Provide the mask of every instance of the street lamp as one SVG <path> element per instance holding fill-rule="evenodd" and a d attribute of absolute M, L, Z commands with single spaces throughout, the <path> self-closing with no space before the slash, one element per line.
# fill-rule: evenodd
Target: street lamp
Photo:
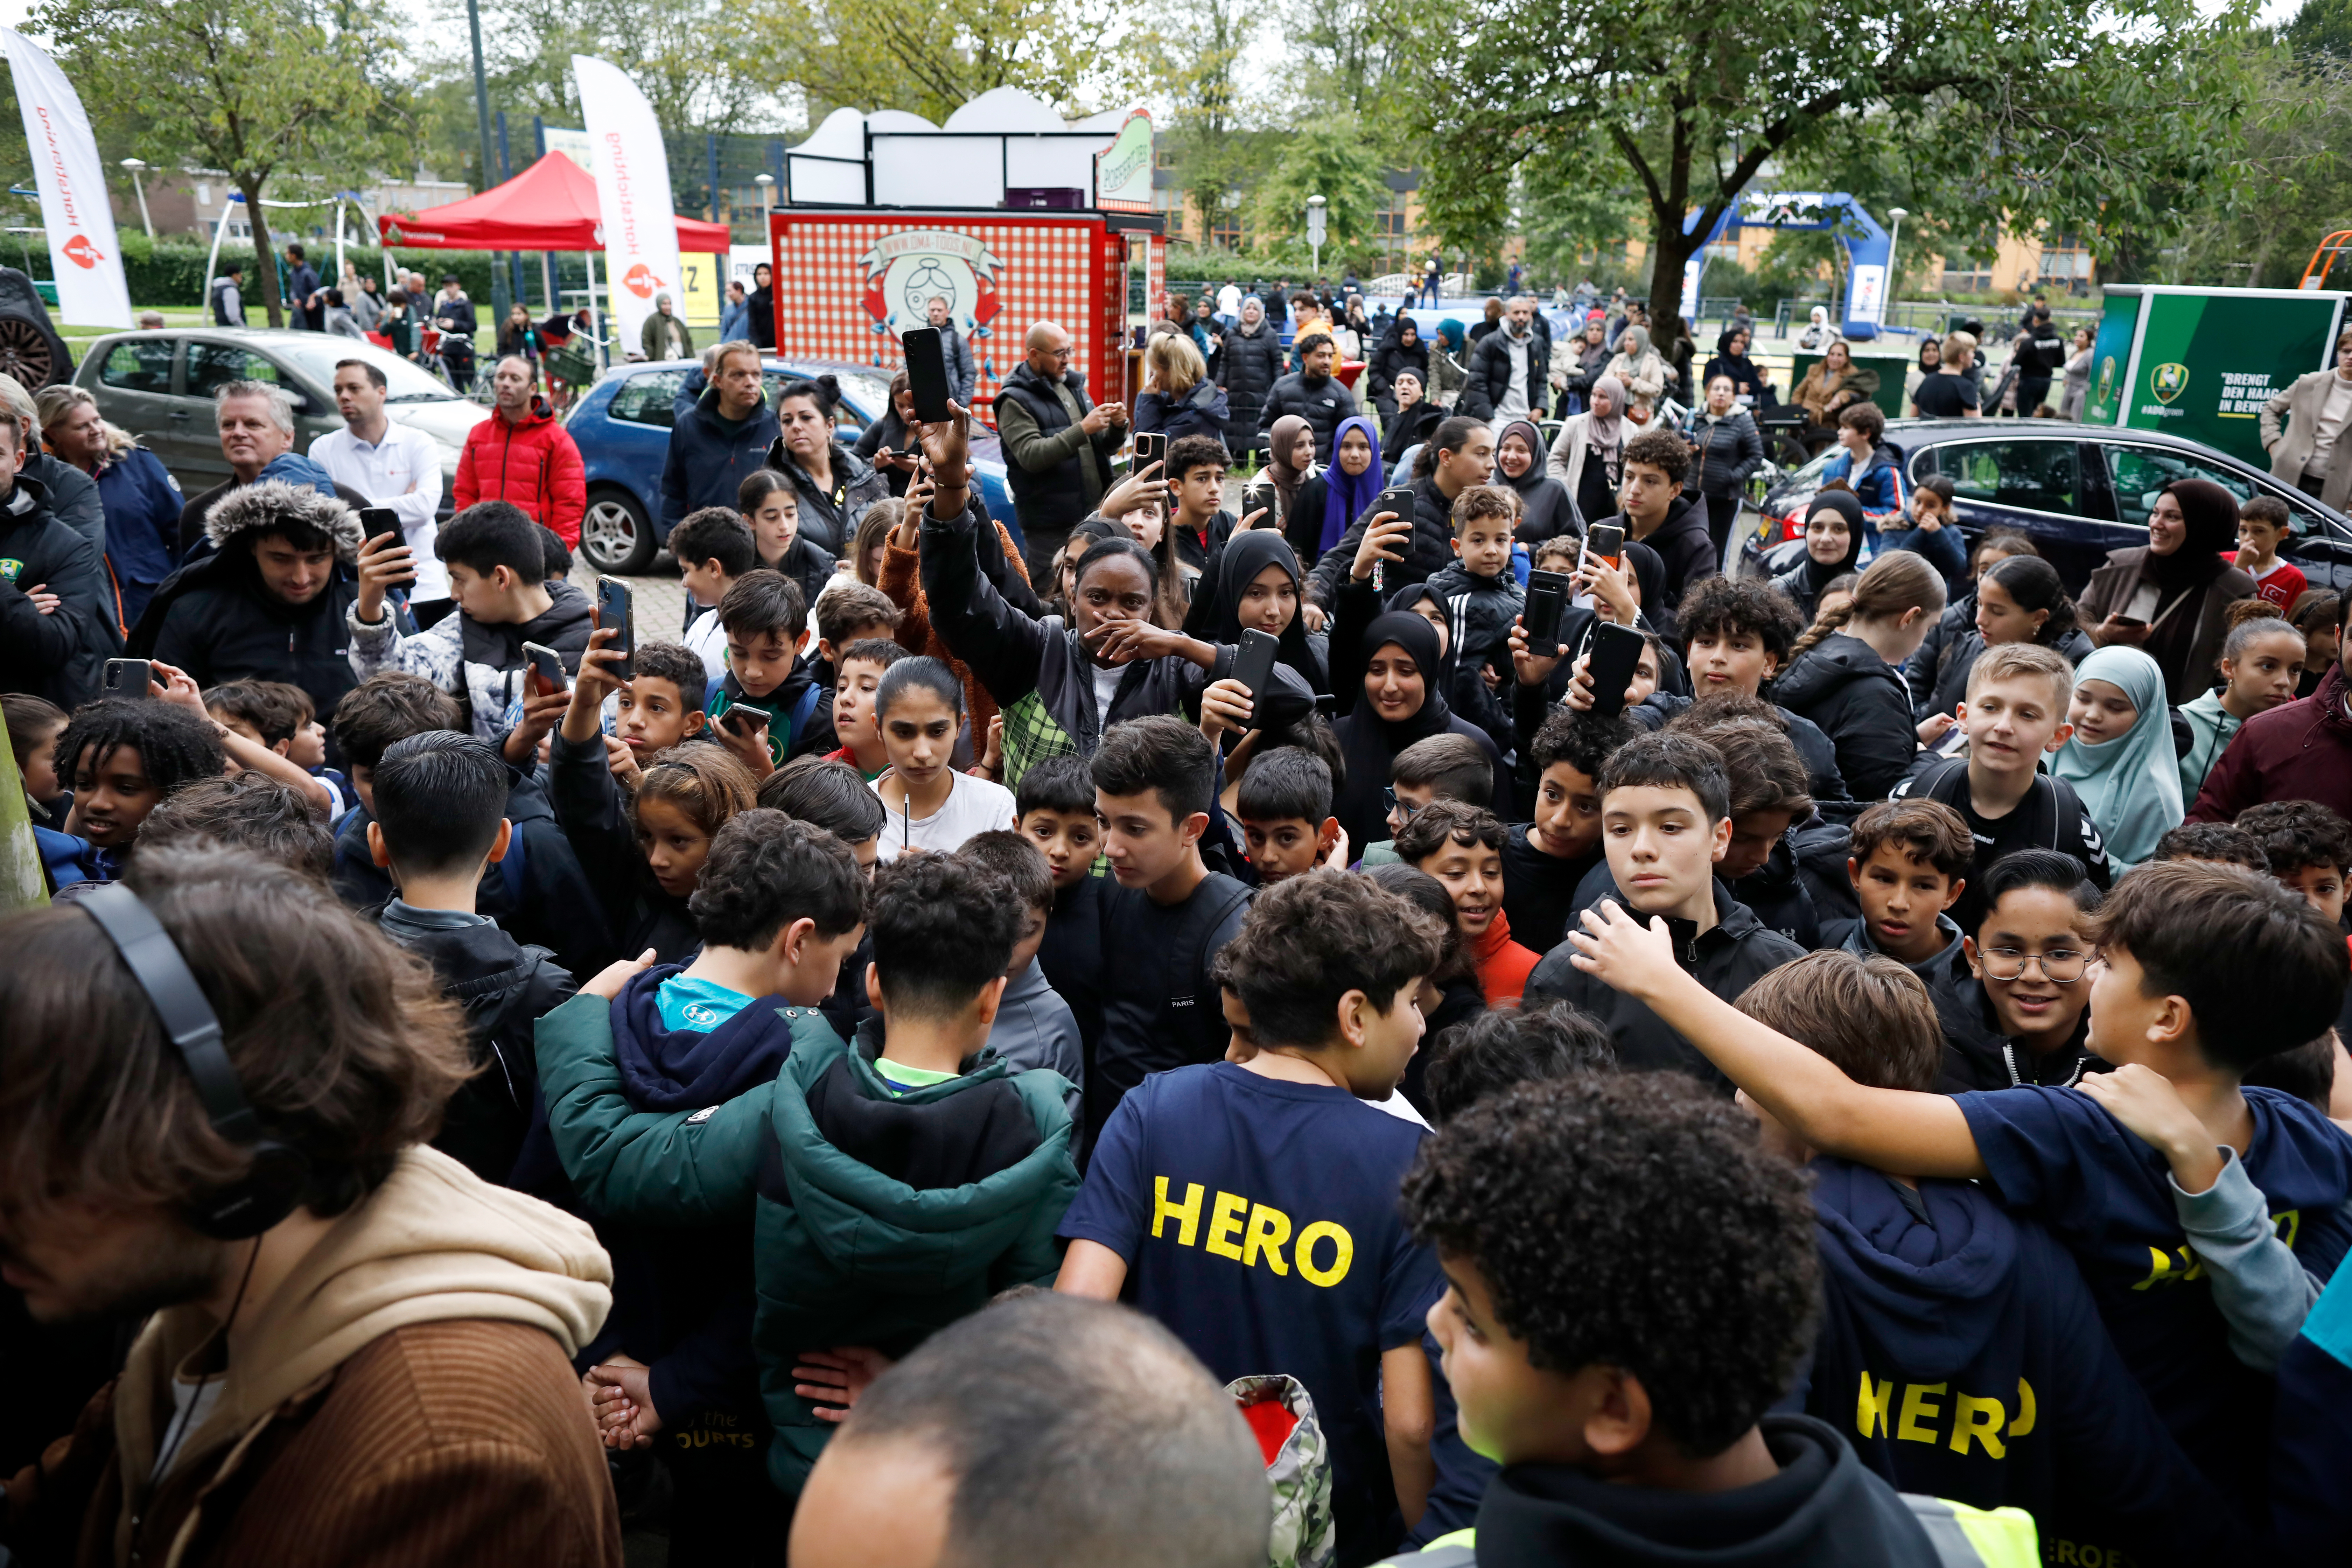
<path fill-rule="evenodd" d="M 764 243 L 770 232 L 769 220 L 776 180 L 774 176 L 763 171 L 754 176 L 754 184 L 758 187 L 761 211 L 761 238 Z"/>
<path fill-rule="evenodd" d="M 1319 277 L 1319 247 L 1326 236 L 1327 200 L 1321 194 L 1315 194 L 1307 197 L 1307 231 L 1312 252 L 1312 271 Z"/>
<path fill-rule="evenodd" d="M 1909 215 L 1906 209 L 1897 206 L 1888 208 L 1888 214 L 1893 222 L 1890 237 L 1888 258 L 1888 273 L 1884 296 L 1885 303 L 1882 312 L 1882 320 L 1891 319 L 1893 301 L 1893 293 L 1900 275 L 1895 267 L 1896 248 L 1901 222 Z"/>
<path fill-rule="evenodd" d="M 134 182 L 134 188 L 146 236 L 152 243 L 153 239 L 152 228 L 140 178 L 141 173 L 151 166 L 134 156 L 121 161 L 121 166 L 130 173 Z"/>

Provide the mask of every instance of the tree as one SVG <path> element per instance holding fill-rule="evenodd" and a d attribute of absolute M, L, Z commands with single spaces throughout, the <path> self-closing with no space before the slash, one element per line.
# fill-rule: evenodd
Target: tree
<path fill-rule="evenodd" d="M 259 266 L 261 298 L 271 326 L 284 324 L 263 194 L 275 177 L 367 165 L 391 154 L 383 116 L 390 106 L 370 67 L 393 58 L 392 40 L 378 30 L 373 14 L 352 0 L 332 7 L 261 0 L 51 0 L 28 17 L 27 27 L 53 37 L 60 63 L 98 116 L 131 110 L 142 118 L 154 144 L 199 165 L 222 170 L 245 198 Z"/>
<path fill-rule="evenodd" d="M 1255 30 L 1255 15 L 1244 0 L 1178 0 L 1155 16 L 1137 43 L 1174 102 L 1169 138 L 1175 165 L 1197 216 L 1204 241 L 1238 215 L 1247 185 L 1256 178 L 1258 166 L 1245 132 L 1250 109 L 1242 82 L 1241 67 Z"/>
<path fill-rule="evenodd" d="M 1307 197 L 1318 194 L 1326 198 L 1327 253 L 1361 242 L 1371 235 L 1374 216 L 1387 198 L 1381 160 L 1351 114 L 1331 114 L 1297 130 L 1283 142 L 1257 187 L 1255 206 L 1257 233 L 1267 237 L 1297 238 L 1306 234 Z"/>
<path fill-rule="evenodd" d="M 1081 87 L 1117 74 L 1126 66 L 1118 49 L 1105 47 L 1121 15 L 1110 0 L 966 0 L 945 9 L 920 0 L 761 0 L 748 10 L 730 6 L 729 31 L 744 36 L 771 73 L 805 94 L 812 124 L 832 107 L 894 108 L 916 112 L 938 123 L 981 93 L 1009 85 L 1063 107 L 1076 107 Z M 690 40 L 707 49 L 709 39 Z"/>
<path fill-rule="evenodd" d="M 2240 0 L 2208 20 L 2190 0 L 1894 0 L 1827 21 L 1814 0 L 1717 0 L 1629 9 L 1610 0 L 1570 0 L 1543 7 L 1474 0 L 1427 15 L 1421 55 L 1432 63 L 1417 121 L 1433 159 L 1423 199 L 1451 225 L 1491 225 L 1506 207 L 1507 175 L 1518 165 L 1602 141 L 1632 173 L 1645 205 L 1654 268 L 1649 298 L 1654 320 L 1680 310 L 1684 266 L 1714 224 L 1765 167 L 1791 168 L 1843 133 L 1880 150 L 1905 149 L 1975 216 L 2051 222 L 2089 233 L 2168 221 L 2155 205 L 2158 190 L 2235 179 L 2228 159 L 2244 95 L 2242 52 L 2252 8 Z"/>

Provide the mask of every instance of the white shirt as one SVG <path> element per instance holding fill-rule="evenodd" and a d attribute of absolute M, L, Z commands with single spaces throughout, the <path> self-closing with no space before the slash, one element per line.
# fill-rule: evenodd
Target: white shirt
<path fill-rule="evenodd" d="M 1228 283 L 1220 289 L 1218 297 L 1218 310 L 1224 315 L 1237 317 L 1241 309 L 1242 292 L 1236 284 Z"/>
<path fill-rule="evenodd" d="M 725 633 L 719 623 L 718 611 L 714 608 L 701 611 L 683 637 L 682 645 L 700 658 L 705 668 L 707 679 L 714 689 L 727 672 L 727 647 Z"/>
<path fill-rule="evenodd" d="M 409 596 L 420 603 L 450 597 L 446 569 L 433 551 L 437 530 L 436 518 L 443 484 L 441 446 L 424 432 L 387 418 L 383 438 L 372 446 L 346 428 L 328 433 L 313 441 L 309 455 L 337 482 L 369 498 L 373 504 L 393 510 L 398 517 L 416 574 Z"/>
<path fill-rule="evenodd" d="M 1091 668 L 1092 683 L 1096 698 L 1098 725 L 1107 725 L 1109 710 L 1127 667 L 1122 664 L 1108 666 L 1094 665 Z"/>
<path fill-rule="evenodd" d="M 1015 795 L 1003 786 L 961 772 L 952 772 L 950 793 L 937 812 L 928 817 L 908 820 L 902 809 L 891 812 L 881 834 L 877 858 L 886 863 L 909 847 L 936 853 L 952 853 L 978 833 L 1015 826 Z M 888 804 L 889 797 L 883 795 L 883 779 L 879 778 L 870 787 Z"/>

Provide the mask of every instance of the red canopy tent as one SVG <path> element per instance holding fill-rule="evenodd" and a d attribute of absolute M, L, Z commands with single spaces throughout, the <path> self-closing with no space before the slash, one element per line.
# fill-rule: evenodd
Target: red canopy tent
<path fill-rule="evenodd" d="M 534 251 L 590 251 L 603 248 L 595 234 L 600 219 L 595 180 L 561 152 L 551 152 L 513 179 L 477 195 L 440 206 L 379 217 L 380 231 L 386 243 L 399 247 Z M 725 254 L 731 241 L 728 226 L 678 216 L 675 219 L 682 254 Z"/>

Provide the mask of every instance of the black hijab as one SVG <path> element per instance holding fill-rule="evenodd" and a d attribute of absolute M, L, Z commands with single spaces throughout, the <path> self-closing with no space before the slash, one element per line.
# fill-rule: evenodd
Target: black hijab
<path fill-rule="evenodd" d="M 1295 553 L 1282 533 L 1271 529 L 1255 529 L 1234 534 L 1223 547 L 1218 563 L 1213 607 L 1203 640 L 1237 647 L 1241 639 L 1240 604 L 1248 586 L 1269 566 L 1282 566 L 1304 602 L 1304 588 Z M 1279 637 L 1278 662 L 1295 669 L 1311 690 L 1320 690 L 1326 679 L 1310 649 L 1303 615 L 1295 612 Z"/>
<path fill-rule="evenodd" d="M 1391 610 L 1375 618 L 1366 629 L 1357 667 L 1359 684 L 1369 662 L 1383 647 L 1394 645 L 1412 659 L 1424 682 L 1424 700 L 1417 711 L 1402 721 L 1383 721 L 1360 690 L 1354 708 L 1338 727 L 1346 770 L 1335 813 L 1349 837 L 1352 852 L 1360 857 L 1365 846 L 1386 837 L 1384 791 L 1391 781 L 1395 756 L 1412 743 L 1453 730 L 1454 718 L 1444 694 L 1437 631 L 1426 619 L 1412 612 Z"/>
<path fill-rule="evenodd" d="M 2210 479 L 2182 479 L 2165 486 L 2182 511 L 2186 534 L 2179 549 L 2162 556 L 2151 551 L 2144 557 L 2140 581 L 2155 585 L 2158 597 L 2157 618 L 2141 647 L 2164 670 L 2168 689 L 2178 685 L 2181 672 L 2188 671 L 2204 612 L 2203 592 L 2231 565 L 2236 541 L 2238 500 L 2227 489 Z"/>
<path fill-rule="evenodd" d="M 1823 511 L 1834 512 L 1846 521 L 1849 531 L 1849 544 L 1843 558 L 1833 563 L 1822 563 L 1807 552 L 1802 562 L 1802 582 L 1805 599 L 1815 605 L 1828 584 L 1839 575 L 1856 570 L 1855 562 L 1864 542 L 1864 515 L 1857 497 L 1846 490 L 1824 490 L 1814 497 L 1807 510 L 1807 522 Z"/>

